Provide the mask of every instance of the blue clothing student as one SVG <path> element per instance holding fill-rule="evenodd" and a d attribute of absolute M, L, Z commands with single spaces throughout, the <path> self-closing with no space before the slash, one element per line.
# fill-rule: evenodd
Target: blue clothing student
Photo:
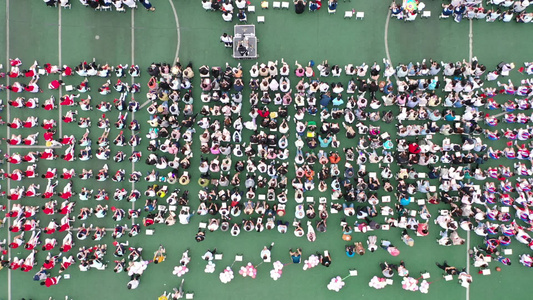
<path fill-rule="evenodd" d="M 443 8 L 442 15 L 447 16 L 448 16 L 452 15 L 454 11 L 453 12 L 453 7 L 451 10 L 449 6 L 447 6 Z"/>
<path fill-rule="evenodd" d="M 410 203 L 410 199 L 407 197 L 405 196 L 400 199 L 400 204 L 403 206 L 409 205 Z"/>
<path fill-rule="evenodd" d="M 139 0 L 139 1 L 145 8 L 146 9 L 150 11 L 155 11 L 155 7 L 153 7 L 149 0 Z"/>
<path fill-rule="evenodd" d="M 318 8 L 318 4 L 316 2 L 312 1 L 313 2 L 310 2 L 309 6 L 309 10 L 312 11 L 316 11 Z"/>
<path fill-rule="evenodd" d="M 429 112 L 429 120 L 433 121 L 437 121 L 441 119 L 441 116 L 439 111 L 438 110 L 434 110 L 432 111 L 428 110 Z"/>
<path fill-rule="evenodd" d="M 334 106 L 339 106 L 343 104 L 344 104 L 344 102 L 340 96 L 339 94 L 337 97 L 336 97 L 331 101 Z"/>
<path fill-rule="evenodd" d="M 326 137 L 325 139 L 321 139 L 323 138 L 319 136 L 318 137 L 320 144 L 320 146 L 324 148 L 329 146 L 329 145 L 332 141 L 332 137 Z"/>
<path fill-rule="evenodd" d="M 323 93 L 321 97 L 320 104 L 322 107 L 327 107 L 331 101 L 331 98 L 329 94 L 327 93 Z"/>
<path fill-rule="evenodd" d="M 454 121 L 456 120 L 456 116 L 455 116 L 450 112 L 448 112 L 445 116 L 445 120 L 448 121 Z"/>
<path fill-rule="evenodd" d="M 388 94 L 392 93 L 393 89 L 394 86 L 392 82 L 389 81 L 385 87 L 383 89 L 383 93 L 386 95 L 390 95 Z"/>
<path fill-rule="evenodd" d="M 435 90 L 437 86 L 438 80 L 434 79 L 432 79 L 428 86 L 428 89 L 433 91 L 434 90 Z"/>
<path fill-rule="evenodd" d="M 291 251 L 293 250 L 291 248 L 290 253 L 292 261 L 292 262 L 296 264 L 301 263 L 301 250 L 299 249 L 298 248 L 296 252 Z"/>

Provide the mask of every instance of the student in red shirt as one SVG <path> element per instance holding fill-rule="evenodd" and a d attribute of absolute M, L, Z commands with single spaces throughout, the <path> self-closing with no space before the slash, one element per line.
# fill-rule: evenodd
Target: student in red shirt
<path fill-rule="evenodd" d="M 60 275 L 61 276 L 53 277 L 48 277 L 42 282 L 39 284 L 46 286 L 46 287 L 50 287 L 54 285 L 57 285 L 62 276 Z"/>
<path fill-rule="evenodd" d="M 66 179 L 72 179 L 73 176 L 75 176 L 75 170 L 73 169 L 67 170 L 69 169 L 63 168 L 63 174 L 59 176 L 61 177 L 59 178 Z"/>
<path fill-rule="evenodd" d="M 18 58 L 14 58 L 16 59 L 10 59 L 10 65 L 13 67 L 17 67 L 22 65 L 22 63 L 20 59 Z"/>
<path fill-rule="evenodd" d="M 57 201 L 47 201 L 43 207 L 43 213 L 45 213 L 47 215 L 53 215 L 55 212 L 55 207 L 57 203 Z"/>
<path fill-rule="evenodd" d="M 63 66 L 62 70 L 61 68 L 62 74 L 62 76 L 71 76 L 72 74 L 72 68 L 68 67 L 70 66 L 64 65 Z"/>
<path fill-rule="evenodd" d="M 38 222 L 33 219 L 27 219 L 23 226 L 23 230 L 26 231 L 34 231 L 38 225 Z"/>
<path fill-rule="evenodd" d="M 15 201 L 21 199 L 23 194 L 24 194 L 24 189 L 22 188 L 18 188 L 16 189 L 12 189 L 12 190 L 8 196 L 9 199 L 13 201 Z"/>
<path fill-rule="evenodd" d="M 74 220 L 69 219 L 67 215 L 61 219 L 61 225 L 59 231 L 60 232 L 62 232 L 69 231 L 71 227 L 70 224 L 71 220 L 72 221 Z"/>
<path fill-rule="evenodd" d="M 42 178 L 51 179 L 56 178 L 57 176 L 57 169 L 55 168 L 48 168 L 45 174 L 42 175 Z"/>
<path fill-rule="evenodd" d="M 22 126 L 25 128 L 32 128 L 37 126 L 38 124 L 38 117 L 32 116 L 28 116 L 26 120 L 22 123 Z"/>
<path fill-rule="evenodd" d="M 14 82 L 11 86 L 7 86 L 5 87 L 15 93 L 20 93 L 24 91 L 25 85 L 22 84 L 18 82 Z"/>
<path fill-rule="evenodd" d="M 19 118 L 14 118 L 12 122 L 13 123 L 7 123 L 8 126 L 13 129 L 17 129 L 22 127 L 23 125 L 23 123 L 21 119 Z"/>
<path fill-rule="evenodd" d="M 9 100 L 8 103 L 10 105 L 17 108 L 20 108 L 25 106 L 24 98 L 20 97 L 19 97 L 14 100 Z"/>
<path fill-rule="evenodd" d="M 6 159 L 9 163 L 14 164 L 20 164 L 21 162 L 21 156 L 18 154 L 13 154 L 10 156 L 6 156 Z"/>
<path fill-rule="evenodd" d="M 65 123 L 69 123 L 76 122 L 76 119 L 77 111 L 75 112 L 71 111 L 68 111 L 65 116 L 62 117 L 62 119 Z"/>
<path fill-rule="evenodd" d="M 16 78 L 21 76 L 20 71 L 21 70 L 17 67 L 12 67 L 9 73 L 8 74 L 9 77 L 12 78 Z"/>
<path fill-rule="evenodd" d="M 41 154 L 40 158 L 42 159 L 51 160 L 56 158 L 57 157 L 54 153 L 54 150 L 52 149 L 45 149 L 45 151 L 41 153 Z"/>
<path fill-rule="evenodd" d="M 24 71 L 24 76 L 27 77 L 33 77 L 38 74 L 35 71 L 35 69 L 31 69 L 31 68 L 28 70 L 24 70 L 23 73 Z"/>
<path fill-rule="evenodd" d="M 61 262 L 59 273 L 61 273 L 67 270 L 75 261 L 71 254 L 71 256 L 67 258 L 63 258 Z"/>
<path fill-rule="evenodd" d="M 46 228 L 44 228 L 44 232 L 47 234 L 53 234 L 59 226 L 58 225 L 58 224 L 53 221 L 50 221 L 50 222 Z"/>
<path fill-rule="evenodd" d="M 14 170 L 12 174 L 7 174 L 6 172 L 6 177 L 7 177 L 14 181 L 19 181 L 23 178 L 21 172 L 20 174 L 20 170 L 16 169 L 18 170 Z"/>
<path fill-rule="evenodd" d="M 34 250 L 33 250 L 24 261 L 22 265 L 21 266 L 21 270 L 25 272 L 28 272 L 33 269 L 33 267 L 35 264 L 35 255 L 36 251 Z"/>
<path fill-rule="evenodd" d="M 31 236 L 27 243 L 26 243 L 24 248 L 27 250 L 31 250 L 35 249 L 40 242 L 39 237 L 40 239 L 40 231 L 33 231 Z"/>
<path fill-rule="evenodd" d="M 45 243 L 42 248 L 43 251 L 49 251 L 53 249 L 54 249 L 57 244 L 57 240 L 55 238 L 51 239 L 47 238 L 46 240 L 45 238 Z"/>
<path fill-rule="evenodd" d="M 48 130 L 43 134 L 43 139 L 44 137 L 45 141 L 52 141 L 54 140 L 54 136 L 56 132 L 55 130 Z"/>
<path fill-rule="evenodd" d="M 20 145 L 22 142 L 22 136 L 20 135 L 15 135 L 13 134 L 10 139 L 5 140 L 11 145 Z"/>
<path fill-rule="evenodd" d="M 47 130 L 53 129 L 53 128 L 56 124 L 55 120 L 53 119 L 51 119 L 49 120 L 46 119 L 44 120 L 43 121 L 42 127 Z"/>
<path fill-rule="evenodd" d="M 42 106 L 45 110 L 53 110 L 55 107 L 55 99 L 53 95 L 48 99 L 47 98 Z"/>
<path fill-rule="evenodd" d="M 60 88 L 59 87 L 63 84 L 63 81 L 59 80 L 54 80 L 49 83 L 48 88 L 52 90 L 56 90 Z"/>
<path fill-rule="evenodd" d="M 69 252 L 72 248 L 74 245 L 73 241 L 72 240 L 72 233 L 70 232 L 68 232 L 66 236 L 63 238 L 62 245 L 60 248 L 60 251 L 63 252 Z"/>
<path fill-rule="evenodd" d="M 20 233 L 22 234 L 16 236 L 13 238 L 13 242 L 9 244 L 9 248 L 16 249 L 21 246 L 25 243 L 24 238 L 24 232 Z"/>
<path fill-rule="evenodd" d="M 24 262 L 24 260 L 20 259 L 16 257 L 14 257 L 12 263 L 11 261 L 10 268 L 11 270 L 15 270 L 21 267 Z"/>
<path fill-rule="evenodd" d="M 27 166 L 27 168 L 25 172 L 25 176 L 28 178 L 34 178 L 38 175 L 35 170 L 36 170 L 37 165 L 36 167 L 35 163 L 34 165 Z"/>
<path fill-rule="evenodd" d="M 46 259 L 43 264 L 43 268 L 47 270 L 53 269 L 54 268 L 56 263 L 57 263 L 58 256 L 51 256 L 51 255 L 49 252 L 48 255 Z"/>

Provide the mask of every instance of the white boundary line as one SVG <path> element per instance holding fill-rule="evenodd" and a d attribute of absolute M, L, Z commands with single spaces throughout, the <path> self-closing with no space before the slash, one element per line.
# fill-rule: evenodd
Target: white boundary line
<path fill-rule="evenodd" d="M 473 55 L 473 23 L 472 19 L 470 19 L 469 24 L 469 62 L 471 63 Z"/>
<path fill-rule="evenodd" d="M 58 149 L 62 148 L 61 146 L 57 146 L 35 145 L 9 145 L 9 146 L 12 150 L 13 148 L 22 149 L 28 149 L 39 148 L 43 149 L 43 148 L 47 149 L 50 148 L 54 149 Z"/>
<path fill-rule="evenodd" d="M 140 109 L 144 108 L 146 105 L 147 107 L 147 105 L 152 103 L 152 101 L 148 100 L 147 101 L 143 103 L 140 107 Z"/>
<path fill-rule="evenodd" d="M 387 17 L 385 24 L 384 39 L 384 41 L 386 54 L 387 58 L 391 64 L 392 66 L 392 62 L 390 56 L 388 44 L 388 29 L 391 16 L 391 11 L 389 8 L 388 12 Z"/>
<path fill-rule="evenodd" d="M 472 19 L 470 19 L 469 24 L 469 60 L 470 64 L 472 62 L 473 52 L 473 23 Z M 466 269 L 468 274 L 470 274 L 470 253 L 469 255 L 470 247 L 470 231 L 467 231 L 467 235 L 466 264 Z M 469 284 L 466 288 L 466 300 L 470 300 L 470 287 Z"/>
<path fill-rule="evenodd" d="M 470 231 L 467 231 L 467 238 L 466 249 L 467 247 L 466 256 L 467 257 L 466 264 L 467 264 L 466 267 L 467 273 L 470 274 L 470 256 L 469 252 L 470 248 Z M 466 300 L 469 300 L 470 298 L 470 286 L 466 287 Z"/>
<path fill-rule="evenodd" d="M 388 43 L 388 32 L 389 24 L 391 17 L 391 11 L 389 8 L 386 21 L 385 23 L 384 38 L 384 40 L 385 48 L 387 60 L 388 60 L 392 68 L 394 68 L 393 62 L 392 61 L 390 57 L 390 55 Z M 398 78 L 395 71 L 394 76 L 398 81 Z"/>
<path fill-rule="evenodd" d="M 507 114 L 507 112 L 506 111 L 493 115 L 493 117 L 497 117 Z"/>
<path fill-rule="evenodd" d="M 5 12 L 6 24 L 6 68 L 9 68 L 9 63 L 10 37 L 10 20 L 9 16 L 10 6 L 10 0 L 6 0 L 6 8 Z M 7 299 L 10 300 L 12 299 L 12 277 L 11 270 L 12 269 L 8 268 L 7 281 Z M 7 233 L 7 243 L 11 243 L 11 231 L 8 229 L 11 225 L 11 218 L 7 218 L 7 226 L 8 224 Z M 7 121 L 10 122 L 10 104 L 6 103 L 7 111 Z M 10 90 L 6 88 L 6 102 L 10 99 Z M 9 193 L 11 186 L 11 180 L 7 180 L 7 193 Z M 11 260 L 11 248 L 7 246 L 8 255 L 8 259 Z M 7 163 L 7 172 L 11 174 L 11 163 Z M 7 137 L 10 138 L 10 128 L 11 127 L 7 126 Z M 6 75 L 6 84 L 9 85 L 10 83 L 10 77 Z M 8 144 L 6 148 L 7 154 L 10 155 L 10 145 Z M 9 201 L 6 196 L 6 207 L 9 207 Z"/>
<path fill-rule="evenodd" d="M 105 231 L 109 231 L 113 232 L 115 228 L 104 228 Z M 79 228 L 71 228 L 70 231 L 75 232 L 79 231 Z M 130 229 L 128 228 L 126 229 L 124 230 L 126 231 L 130 231 Z M 94 229 L 96 227 L 93 227 L 93 231 Z M 91 223 L 90 225 L 92 225 Z"/>
<path fill-rule="evenodd" d="M 58 60 L 59 68 L 62 68 L 62 9 L 59 5 L 58 10 L 59 10 L 58 17 Z M 61 139 L 63 137 L 62 126 L 62 106 L 58 103 L 59 109 L 58 107 L 59 120 L 58 118 L 59 125 L 58 123 L 59 135 Z M 59 90 L 59 99 L 56 99 L 59 103 L 62 96 L 62 85 L 60 85 Z M 60 72 L 59 75 L 59 80 L 62 80 L 62 72 Z"/>
<path fill-rule="evenodd" d="M 169 2 L 173 11 L 174 16 L 176 25 L 177 37 L 177 43 L 175 56 L 174 63 L 176 63 L 179 57 L 179 53 L 181 41 L 179 40 L 181 39 L 180 34 L 180 28 L 179 21 L 175 7 L 173 2 L 171 1 L 173 0 L 169 0 Z"/>
<path fill-rule="evenodd" d="M 135 18 L 135 10 L 132 9 L 131 12 L 131 63 L 133 67 L 135 60 L 135 31 L 134 26 Z M 135 164 L 132 160 L 131 165 L 131 172 L 132 174 L 135 170 Z M 131 182 L 131 190 L 133 191 L 135 188 L 135 182 Z M 135 82 L 135 77 L 131 76 L 131 84 L 133 85 Z M 135 201 L 131 203 L 131 209 L 134 210 L 135 208 Z M 131 114 L 131 119 L 134 120 L 135 118 L 135 114 L 133 111 Z M 131 147 L 132 155 L 135 150 L 134 146 Z M 135 223 L 134 219 L 132 217 L 132 225 L 136 224 Z M 132 129 L 131 131 L 132 137 L 135 133 Z M 131 94 L 132 99 L 133 98 L 133 94 Z"/>

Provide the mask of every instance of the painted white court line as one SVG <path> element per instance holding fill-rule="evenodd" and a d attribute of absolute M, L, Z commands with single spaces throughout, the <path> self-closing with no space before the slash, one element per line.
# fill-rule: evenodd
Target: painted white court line
<path fill-rule="evenodd" d="M 176 25 L 177 35 L 177 43 L 175 56 L 174 63 L 177 62 L 177 61 L 179 57 L 179 53 L 181 41 L 179 40 L 181 39 L 180 34 L 180 28 L 178 16 L 173 2 L 172 0 L 169 0 L 169 2 L 173 11 L 174 16 Z"/>
<path fill-rule="evenodd" d="M 470 248 L 470 231 L 467 231 L 467 235 L 466 248 L 467 248 L 466 255 L 467 258 L 466 263 L 466 269 L 468 274 L 470 274 L 470 256 L 469 252 Z M 466 300 L 469 300 L 470 298 L 470 290 L 469 286 L 467 287 L 466 288 Z"/>
<path fill-rule="evenodd" d="M 135 54 L 135 36 L 134 29 L 135 15 L 135 11 L 133 8 L 131 11 L 131 51 L 132 65 L 134 64 Z M 132 84 L 134 80 L 134 77 L 132 77 Z"/>
<path fill-rule="evenodd" d="M 104 228 L 105 231 L 109 231 L 113 232 L 114 230 L 114 228 Z M 79 231 L 79 228 L 72 228 L 69 230 L 75 232 Z M 126 229 L 124 230 L 126 231 L 130 231 L 130 229 L 128 228 Z M 95 227 L 96 226 L 93 226 L 93 231 Z"/>
<path fill-rule="evenodd" d="M 495 117 L 499 117 L 504 115 L 508 113 L 504 111 L 505 112 L 503 112 L 493 115 Z"/>
<path fill-rule="evenodd" d="M 469 60 L 470 64 L 472 62 L 473 52 L 473 21 L 474 20 L 470 19 L 469 24 Z M 467 247 L 466 255 L 467 259 L 466 264 L 467 273 L 470 274 L 470 256 L 469 252 L 470 248 L 470 231 L 467 231 Z M 470 288 L 468 285 L 466 288 L 466 300 L 470 300 Z"/>
<path fill-rule="evenodd" d="M 62 9 L 63 8 L 59 7 L 58 11 L 58 62 L 59 68 L 62 68 Z M 58 126 L 59 132 L 59 136 L 63 138 L 62 125 L 62 106 L 58 105 L 59 122 Z M 61 84 L 58 91 L 59 93 L 59 97 L 58 101 L 61 101 L 62 93 L 62 86 Z M 59 74 L 59 80 L 63 80 L 61 71 Z"/>
<path fill-rule="evenodd" d="M 135 63 L 135 31 L 134 27 L 135 17 L 135 10 L 131 10 L 131 59 L 132 67 Z M 135 170 L 135 164 L 132 160 L 131 165 L 131 172 L 132 174 Z M 135 188 L 135 182 L 131 182 L 131 190 L 133 191 Z M 131 76 L 131 81 L 132 87 L 135 82 L 135 77 Z M 131 209 L 134 210 L 135 208 L 135 202 L 131 202 Z M 133 111 L 131 114 L 131 119 L 134 120 L 135 118 L 135 114 Z M 135 146 L 132 146 L 131 149 L 132 155 L 135 150 Z M 135 133 L 132 129 L 131 132 L 132 137 Z M 134 225 L 134 220 L 132 217 L 132 225 Z M 132 97 L 133 99 L 133 95 L 132 93 Z"/>
<path fill-rule="evenodd" d="M 5 10 L 6 18 L 6 68 L 6 72 L 9 67 L 9 60 L 10 56 L 9 52 L 10 48 L 10 13 L 9 15 L 10 7 L 10 0 L 6 0 L 6 12 Z M 10 300 L 12 299 L 12 277 L 11 270 L 12 269 L 8 268 L 7 281 L 7 299 Z M 10 105 L 6 103 L 7 111 L 7 121 L 10 122 L 11 121 L 10 114 Z M 7 243 L 11 243 L 11 231 L 7 229 Z M 6 88 L 6 101 L 10 100 L 10 90 Z M 11 186 L 11 180 L 7 180 L 7 192 L 9 193 Z M 7 246 L 8 255 L 8 259 L 11 260 L 11 248 Z M 7 172 L 11 174 L 11 163 L 7 163 Z M 9 85 L 10 83 L 10 77 L 6 75 L 6 84 Z M 10 128 L 11 127 L 7 126 L 7 137 L 10 137 Z M 11 218 L 8 218 L 7 222 L 8 228 L 11 226 Z M 7 154 L 10 155 L 10 144 L 6 148 Z"/>
<path fill-rule="evenodd" d="M 469 62 L 471 63 L 473 55 L 473 21 L 474 20 L 470 19 L 469 24 Z"/>
<path fill-rule="evenodd" d="M 152 101 L 148 100 L 147 101 L 143 103 L 140 107 L 140 109 L 144 108 L 146 105 L 147 107 L 147 105 L 152 103 Z"/>
<path fill-rule="evenodd" d="M 394 66 L 390 56 L 389 48 L 388 43 L 388 34 L 389 24 L 391 17 L 391 11 L 389 8 L 388 13 L 386 19 L 385 25 L 384 36 L 384 40 L 386 55 L 388 61 L 394 69 Z M 396 73 L 394 73 L 394 77 L 398 80 Z"/>
<path fill-rule="evenodd" d="M 10 148 L 13 149 L 31 149 L 35 148 L 44 149 L 53 148 L 51 149 L 56 149 L 63 148 L 60 146 L 55 146 L 37 145 L 10 145 Z"/>

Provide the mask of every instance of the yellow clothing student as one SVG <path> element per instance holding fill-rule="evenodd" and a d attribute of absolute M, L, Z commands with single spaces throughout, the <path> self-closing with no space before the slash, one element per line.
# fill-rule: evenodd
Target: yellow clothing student
<path fill-rule="evenodd" d="M 160 245 L 159 249 L 154 253 L 154 255 L 153 262 L 156 264 L 163 262 L 166 258 L 166 254 L 165 256 L 166 251 L 164 247 Z"/>

